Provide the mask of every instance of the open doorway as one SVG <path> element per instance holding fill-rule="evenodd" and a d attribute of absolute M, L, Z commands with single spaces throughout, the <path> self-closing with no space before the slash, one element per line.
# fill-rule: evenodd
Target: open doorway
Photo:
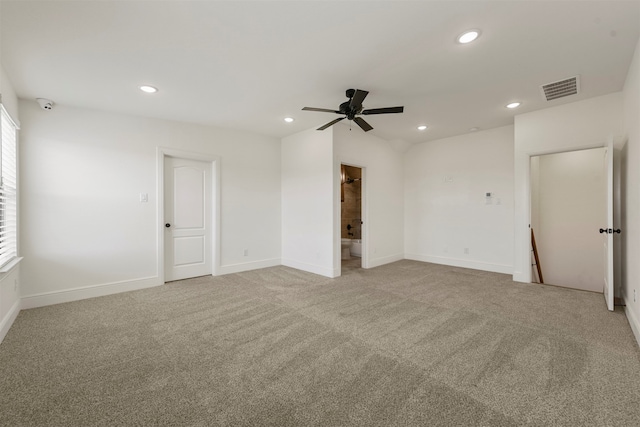
<path fill-rule="evenodd" d="M 341 188 L 340 192 L 341 200 L 341 219 L 340 223 L 341 249 L 341 269 L 343 273 L 349 270 L 358 269 L 362 267 L 363 239 L 362 227 L 363 223 L 362 218 L 362 197 L 363 179 L 362 168 L 341 164 Z"/>
<path fill-rule="evenodd" d="M 603 252 L 603 238 L 599 231 L 607 222 L 606 199 L 607 189 L 607 172 L 604 166 L 605 148 L 583 150 L 543 155 L 531 157 L 531 227 L 538 255 L 537 261 L 533 261 L 532 279 L 536 282 L 541 282 L 538 272 L 539 267 L 546 284 L 596 292 L 603 292 L 603 279 L 606 267 Z"/>

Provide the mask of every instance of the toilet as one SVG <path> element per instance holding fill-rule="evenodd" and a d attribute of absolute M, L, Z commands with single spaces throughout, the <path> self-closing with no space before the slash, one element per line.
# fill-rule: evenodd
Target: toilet
<path fill-rule="evenodd" d="M 354 257 L 362 257 L 362 240 L 360 239 L 351 239 L 350 242 L 350 255 Z"/>
<path fill-rule="evenodd" d="M 351 257 L 350 249 L 351 243 L 351 239 L 342 239 L 341 242 L 341 259 L 350 259 Z"/>

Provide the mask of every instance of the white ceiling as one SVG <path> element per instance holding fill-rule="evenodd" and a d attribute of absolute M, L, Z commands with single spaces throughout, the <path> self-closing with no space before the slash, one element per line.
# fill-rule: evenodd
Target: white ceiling
<path fill-rule="evenodd" d="M 370 91 L 364 108 L 405 105 L 405 113 L 365 117 L 375 129 L 371 133 L 386 139 L 415 143 L 469 132 L 472 127 L 487 129 L 513 123 L 513 115 L 621 90 L 640 32 L 640 1 L 634 1 L 260 1 L 1 1 L 1 61 L 20 98 L 46 97 L 58 104 L 220 126 L 281 137 L 324 124 L 338 116 L 327 113 L 300 111 L 303 106 L 337 109 L 349 87 Z M 544 100 L 539 86 L 580 74 L 581 94 L 549 102 Z M 468 45 L 456 44 L 455 37 L 471 27 L 483 30 L 480 39 Z M 137 89 L 142 83 L 159 87 L 158 94 L 148 95 Z M 507 110 L 504 106 L 515 99 L 523 103 L 517 110 Z M 424 123 L 431 127 L 422 133 L 415 128 Z M 296 118 L 292 124 L 283 123 L 287 115 Z"/>

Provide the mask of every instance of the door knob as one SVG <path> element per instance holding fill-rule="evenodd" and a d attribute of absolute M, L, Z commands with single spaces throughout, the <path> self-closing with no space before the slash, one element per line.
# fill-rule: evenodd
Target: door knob
<path fill-rule="evenodd" d="M 604 233 L 611 234 L 616 233 L 620 234 L 621 232 L 621 230 L 619 229 L 614 229 L 610 228 L 606 229 L 600 228 L 599 231 L 601 234 Z"/>
<path fill-rule="evenodd" d="M 165 226 L 166 228 L 170 228 L 171 226 L 171 224 L 170 223 L 166 223 Z"/>

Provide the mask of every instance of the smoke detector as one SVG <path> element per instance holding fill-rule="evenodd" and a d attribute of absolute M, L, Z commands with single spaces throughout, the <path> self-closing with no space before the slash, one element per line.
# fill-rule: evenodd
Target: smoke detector
<path fill-rule="evenodd" d="M 46 99 L 42 98 L 38 98 L 36 99 L 41 108 L 45 110 L 51 110 L 53 106 L 53 101 Z"/>
<path fill-rule="evenodd" d="M 542 91 L 544 96 L 547 101 L 551 101 L 560 98 L 577 94 L 579 90 L 579 76 L 575 76 L 573 77 L 550 83 L 541 86 Z"/>

